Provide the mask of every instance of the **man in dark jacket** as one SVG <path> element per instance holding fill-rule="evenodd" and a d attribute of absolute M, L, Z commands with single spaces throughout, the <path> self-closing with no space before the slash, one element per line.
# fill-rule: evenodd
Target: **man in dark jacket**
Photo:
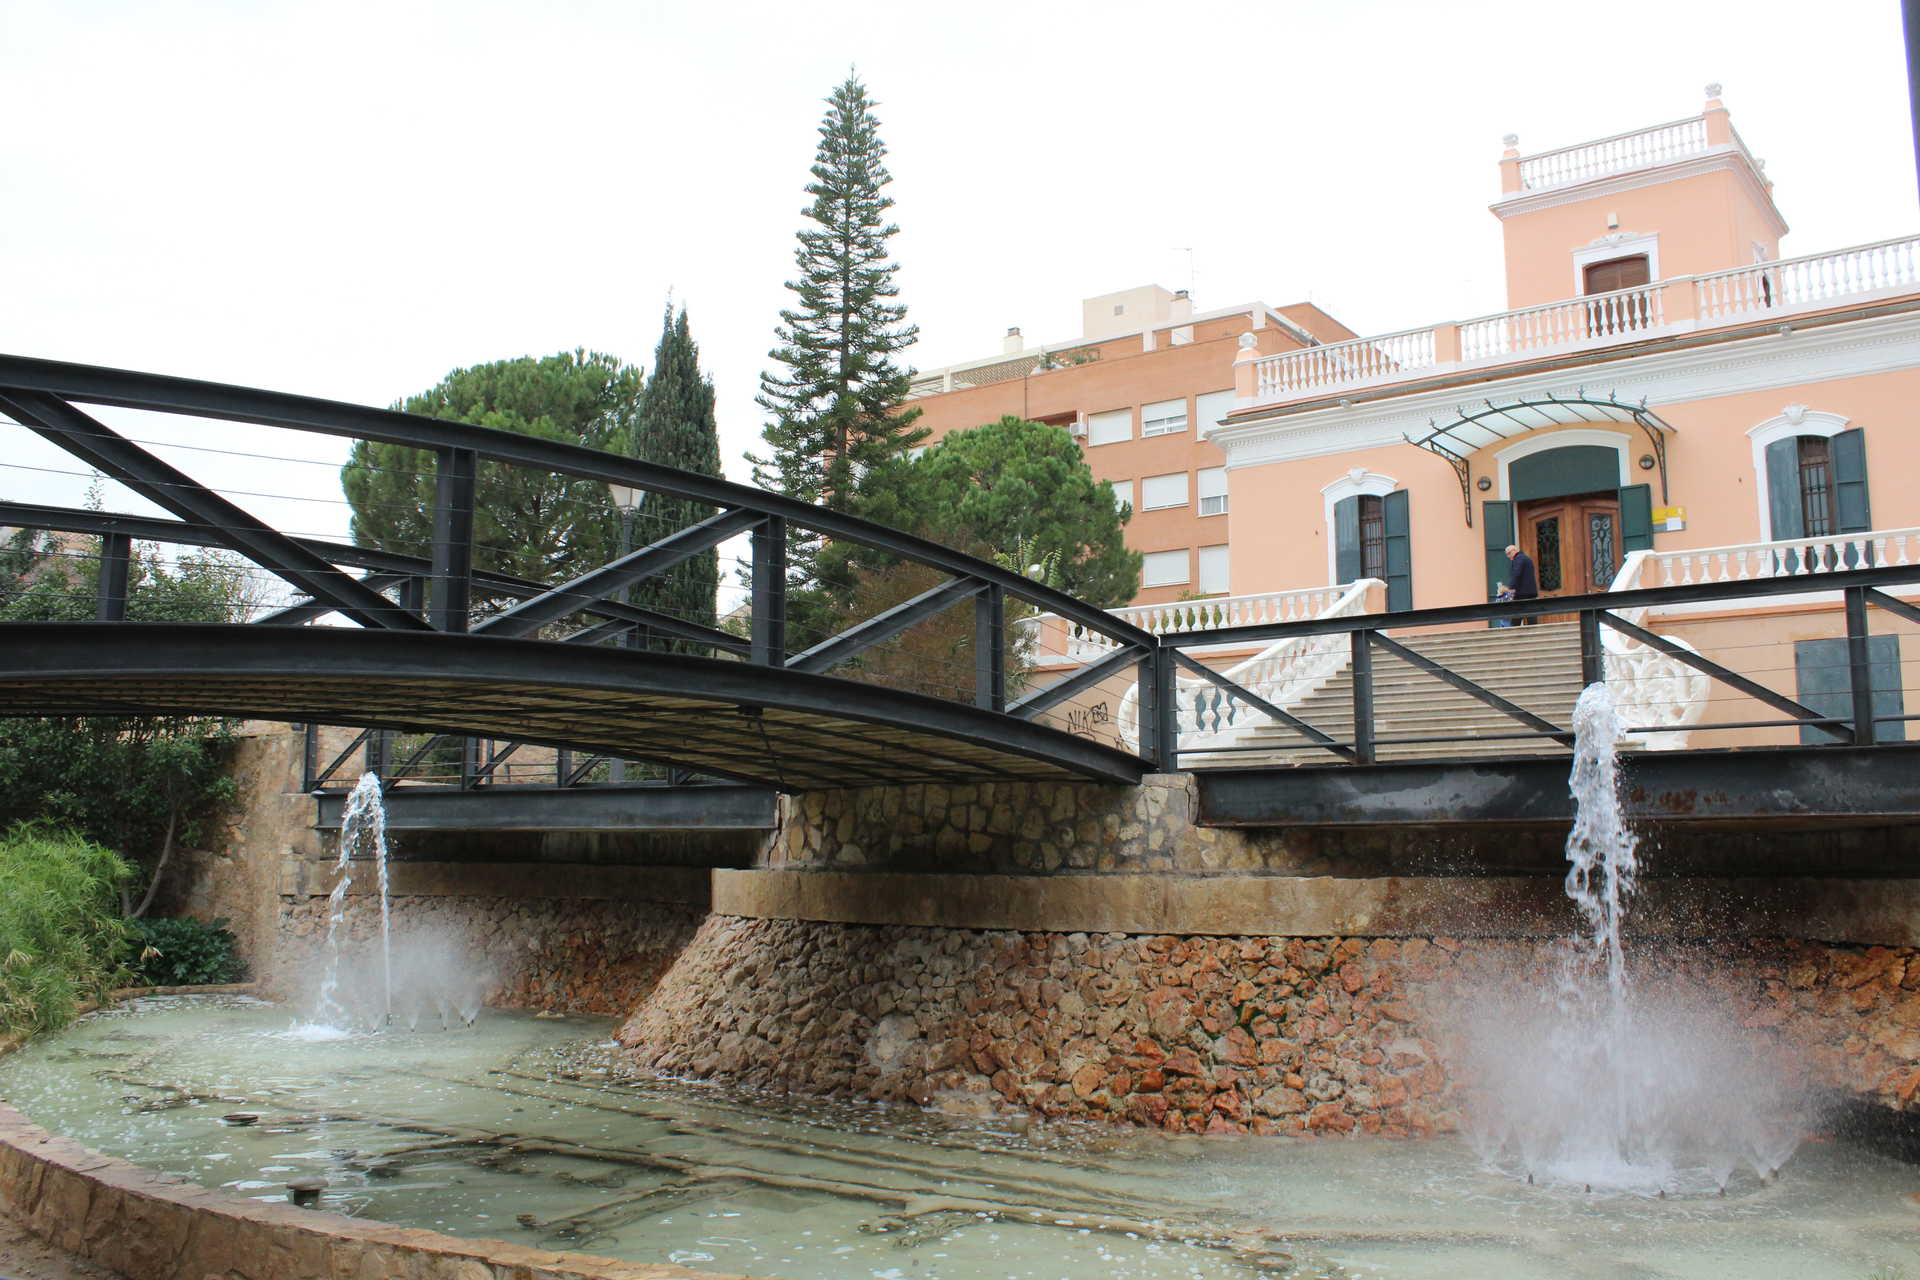
<path fill-rule="evenodd" d="M 1510 578 L 1499 594 L 1503 600 L 1521 600 L 1538 598 L 1539 593 L 1537 571 L 1531 558 L 1516 545 L 1510 544 L 1504 549 L 1510 564 Z M 1538 618 L 1530 616 L 1520 620 L 1522 625 L 1534 625 Z"/>

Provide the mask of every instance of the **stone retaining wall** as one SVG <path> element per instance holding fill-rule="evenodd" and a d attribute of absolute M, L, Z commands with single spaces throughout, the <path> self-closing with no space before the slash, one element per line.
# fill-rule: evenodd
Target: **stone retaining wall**
<path fill-rule="evenodd" d="M 642 1003 L 693 936 L 706 912 L 702 904 L 555 897 L 541 898 L 486 895 L 424 895 L 397 893 L 391 901 L 392 926 L 397 939 L 424 933 L 452 941 L 493 977 L 484 997 L 489 1005 L 623 1017 Z M 290 901 L 283 911 L 274 986 L 279 998 L 299 1000 L 315 985 L 327 928 L 328 900 L 308 896 Z M 378 898 L 353 894 L 349 901 L 347 945 L 365 952 L 378 945 L 379 932 Z"/>
<path fill-rule="evenodd" d="M 759 1087 L 947 1106 L 1007 1106 L 1048 1116 L 1120 1121 L 1188 1132 L 1354 1131 L 1406 1136 L 1453 1129 L 1460 1120 L 1447 1043 L 1474 989 L 1548 970 L 1555 944 L 1506 940 L 1139 936 L 827 924 L 714 915 L 618 1036 L 636 1061 L 656 1070 Z M 1657 961 L 1693 985 L 1717 992 L 1743 1023 L 1803 1047 L 1817 1080 L 1893 1108 L 1910 1108 L 1920 1087 L 1920 951 L 1755 940 L 1730 944 L 1666 944 Z"/>

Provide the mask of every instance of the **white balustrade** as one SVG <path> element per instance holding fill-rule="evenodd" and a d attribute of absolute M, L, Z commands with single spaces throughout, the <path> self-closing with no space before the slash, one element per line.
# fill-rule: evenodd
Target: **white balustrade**
<path fill-rule="evenodd" d="M 1744 317 L 1756 313 L 1812 309 L 1843 302 L 1861 294 L 1920 287 L 1920 237 L 1904 237 L 1834 252 L 1775 261 L 1695 277 L 1696 310 L 1701 322 Z"/>
<path fill-rule="evenodd" d="M 1256 363 L 1258 398 L 1292 397 L 1324 389 L 1333 389 L 1377 381 L 1386 381 L 1436 365 L 1435 329 L 1428 328 L 1316 346 L 1265 358 Z"/>
<path fill-rule="evenodd" d="M 1654 335 L 1752 320 L 1757 315 L 1776 320 L 1870 296 L 1920 291 L 1920 235 L 1727 271 L 1657 281 L 1633 288 L 1553 302 L 1458 322 L 1458 362 L 1485 363 L 1640 340 Z M 1255 400 L 1277 402 L 1386 382 L 1453 364 L 1437 359 L 1444 325 L 1265 356 L 1255 362 Z M 1692 290 L 1694 319 L 1670 322 L 1668 300 L 1671 295 L 1680 318 L 1686 315 L 1684 288 Z"/>
<path fill-rule="evenodd" d="M 1460 323 L 1461 358 L 1468 362 L 1617 341 L 1644 335 L 1645 331 L 1665 325 L 1664 281 L 1632 288 L 1541 305 Z"/>
<path fill-rule="evenodd" d="M 1303 620 L 1316 617 L 1337 602 L 1347 589 L 1343 585 L 1129 607 L 1111 611 L 1116 619 L 1156 635 L 1188 633 L 1216 628 Z M 1063 657 L 1080 662 L 1091 661 L 1117 647 L 1111 638 L 1076 623 L 1065 626 L 1066 638 Z M 1049 620 L 1058 621 L 1050 614 L 1028 620 L 1038 634 Z"/>
<path fill-rule="evenodd" d="M 1695 117 L 1522 158 L 1520 162 L 1521 185 L 1525 191 L 1536 191 L 1580 183 L 1611 174 L 1660 164 L 1707 151 L 1708 143 L 1704 117 Z"/>
<path fill-rule="evenodd" d="M 1920 528 L 1902 528 L 1694 549 L 1634 553 L 1641 561 L 1624 566 L 1614 588 L 1684 586 L 1766 579 L 1868 566 L 1902 566 L 1920 564 Z"/>

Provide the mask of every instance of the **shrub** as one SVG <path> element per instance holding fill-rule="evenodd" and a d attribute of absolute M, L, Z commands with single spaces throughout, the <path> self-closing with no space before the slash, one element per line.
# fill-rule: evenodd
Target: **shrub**
<path fill-rule="evenodd" d="M 15 824 L 0 834 L 0 1030 L 47 1030 L 70 1022 L 82 1000 L 99 1000 L 126 976 L 118 962 L 128 933 L 118 911 L 117 889 L 132 873 L 132 867 L 111 851 L 68 830 L 40 822 Z"/>
<path fill-rule="evenodd" d="M 130 920 L 129 966 L 134 984 L 156 986 L 216 985 L 242 981 L 247 971 L 237 951 L 237 940 L 227 928 L 225 918 L 206 922 L 192 918 Z"/>

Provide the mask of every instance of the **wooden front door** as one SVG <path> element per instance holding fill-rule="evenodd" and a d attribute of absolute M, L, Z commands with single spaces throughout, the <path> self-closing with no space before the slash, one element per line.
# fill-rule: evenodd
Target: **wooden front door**
<path fill-rule="evenodd" d="M 1607 590 L 1621 564 L 1621 521 L 1617 495 L 1594 495 L 1541 500 L 1522 505 L 1520 512 L 1521 548 L 1534 558 L 1542 596 L 1580 595 Z"/>

